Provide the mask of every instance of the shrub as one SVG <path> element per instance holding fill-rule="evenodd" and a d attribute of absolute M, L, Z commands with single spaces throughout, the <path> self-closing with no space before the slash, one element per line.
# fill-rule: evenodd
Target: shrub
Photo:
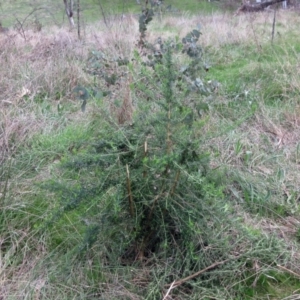
<path fill-rule="evenodd" d="M 147 43 L 143 43 L 141 54 L 135 53 L 134 59 L 128 66 L 130 74 L 129 83 L 135 105 L 135 110 L 131 120 L 120 125 L 106 112 L 99 113 L 92 126 L 94 137 L 84 145 L 80 145 L 73 154 L 63 159 L 61 166 L 61 181 L 56 180 L 43 186 L 53 191 L 60 201 L 59 206 L 49 218 L 49 224 L 62 227 L 62 222 L 55 222 L 67 216 L 78 224 L 77 232 L 82 233 L 82 242 L 75 247 L 79 258 L 96 250 L 105 265 L 112 267 L 141 264 L 149 266 L 150 271 L 149 285 L 140 294 L 150 293 L 155 299 L 161 297 L 161 288 L 170 287 L 171 282 L 175 281 L 177 286 L 181 285 L 184 297 L 193 292 L 197 300 L 200 294 L 208 296 L 217 292 L 224 299 L 230 289 L 237 296 L 244 293 L 240 288 L 239 282 L 251 281 L 254 272 L 257 280 L 261 273 L 267 273 L 282 252 L 281 245 L 273 238 L 268 238 L 259 232 L 254 233 L 241 226 L 239 218 L 234 216 L 234 210 L 224 195 L 220 177 L 226 175 L 219 171 L 210 169 L 210 154 L 202 150 L 201 141 L 205 139 L 201 131 L 206 121 L 207 110 L 199 114 L 198 106 L 205 107 L 201 95 L 211 92 L 199 72 L 207 70 L 201 58 L 201 50 L 195 45 L 201 33 L 193 31 L 181 43 L 175 40 L 160 44 L 159 51 Z M 179 64 L 174 62 L 174 58 L 180 51 L 188 54 L 190 59 L 184 68 Z M 254 269 L 260 260 L 269 267 Z M 150 288 L 158 277 L 159 287 Z M 193 63 L 195 57 L 198 61 Z"/>

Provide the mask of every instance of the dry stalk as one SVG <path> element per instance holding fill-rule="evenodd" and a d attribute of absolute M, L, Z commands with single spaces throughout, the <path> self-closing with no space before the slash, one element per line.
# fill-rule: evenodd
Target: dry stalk
<path fill-rule="evenodd" d="M 125 123 L 127 123 L 131 124 L 132 122 L 133 107 L 132 102 L 131 92 L 130 85 L 132 81 L 132 76 L 130 75 L 126 83 L 126 87 L 125 94 L 123 98 L 123 101 L 122 106 L 119 111 L 118 114 L 118 123 L 121 125 Z"/>
<path fill-rule="evenodd" d="M 12 162 L 12 161 L 10 158 L 9 160 L 7 172 L 5 175 L 6 177 L 5 179 L 3 191 L 1 191 L 0 196 L 0 206 L 3 203 L 6 197 L 7 192 L 8 188 L 8 184 L 10 173 Z M 1 184 L 0 186 L 1 188 Z"/>
<path fill-rule="evenodd" d="M 170 293 L 173 288 L 173 286 L 175 282 L 174 280 L 167 291 L 168 292 L 164 295 L 163 300 L 167 300 Z"/>
<path fill-rule="evenodd" d="M 172 286 L 173 288 L 177 287 L 190 280 L 202 274 L 203 273 L 212 269 L 229 261 L 231 259 L 228 259 L 223 261 L 217 262 L 189 276 L 174 282 L 171 284 L 166 285 L 167 288 L 170 288 Z"/>
<path fill-rule="evenodd" d="M 274 14 L 272 26 L 272 33 L 271 42 L 273 45 L 275 30 L 276 18 L 276 14 L 277 10 L 275 7 L 274 12 Z"/>
<path fill-rule="evenodd" d="M 168 116 L 167 133 L 167 153 L 170 154 L 172 150 L 171 132 L 171 103 L 169 103 Z"/>
<path fill-rule="evenodd" d="M 133 202 L 133 198 L 131 189 L 130 174 L 128 165 L 126 163 L 126 170 L 127 186 L 128 197 L 130 213 L 131 217 L 135 216 L 134 215 Z"/>
<path fill-rule="evenodd" d="M 283 266 L 279 265 L 277 265 L 278 268 L 294 276 L 298 278 L 300 278 L 300 274 L 297 273 Z"/>
<path fill-rule="evenodd" d="M 79 41 L 81 38 L 81 30 L 80 19 L 81 17 L 80 12 L 81 14 L 80 7 L 80 0 L 77 0 L 77 31 Z"/>
<path fill-rule="evenodd" d="M 174 183 L 170 193 L 170 194 L 172 197 L 174 193 L 177 186 L 180 174 L 180 170 L 178 170 L 176 174 Z"/>
<path fill-rule="evenodd" d="M 145 159 L 148 155 L 148 150 L 147 139 L 144 144 L 144 157 Z M 144 165 L 143 177 L 145 178 L 147 175 L 146 167 Z"/>

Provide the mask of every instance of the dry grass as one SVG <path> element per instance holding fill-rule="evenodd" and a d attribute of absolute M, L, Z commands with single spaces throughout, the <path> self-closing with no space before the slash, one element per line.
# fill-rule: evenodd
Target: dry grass
<path fill-rule="evenodd" d="M 112 56 L 121 57 L 131 57 L 133 51 L 135 47 L 136 42 L 138 38 L 138 19 L 131 15 L 126 16 L 117 18 L 113 22 L 106 25 L 103 21 L 87 27 L 86 30 L 86 34 L 85 38 L 88 44 L 93 46 L 106 52 L 109 51 Z"/>
<path fill-rule="evenodd" d="M 180 36 L 185 36 L 190 30 L 200 26 L 203 35 L 201 36 L 200 43 L 205 47 L 211 46 L 217 48 L 220 46 L 228 44 L 242 44 L 257 43 L 261 44 L 270 41 L 271 37 L 273 17 L 273 11 L 268 11 L 259 13 L 234 16 L 229 13 L 219 14 L 215 14 L 208 16 L 198 16 L 188 15 L 180 17 L 166 17 L 161 22 L 157 22 L 150 27 L 156 30 L 163 29 L 163 37 L 171 36 L 174 31 L 178 32 Z M 277 31 L 277 37 L 284 36 L 284 34 L 295 31 L 297 27 L 297 13 L 290 11 L 279 11 L 277 14 L 277 22 L 280 26 Z"/>
<path fill-rule="evenodd" d="M 1 49 L 0 58 L 3 66 L 8 68 L 1 68 L 0 75 L 2 92 L 0 96 L 0 100 L 17 105 L 20 98 L 23 98 L 22 92 L 24 88 L 29 90 L 31 100 L 38 93 L 45 92 L 52 98 L 59 89 L 68 95 L 73 88 L 79 83 L 83 84 L 89 80 L 86 76 L 82 69 L 82 63 L 87 57 L 90 47 L 96 49 L 105 51 L 115 57 L 127 57 L 131 55 L 137 36 L 137 23 L 132 17 L 128 16 L 127 18 L 118 22 L 108 29 L 102 23 L 86 28 L 86 34 L 84 43 L 77 40 L 76 34 L 65 29 L 61 29 L 49 28 L 49 32 L 45 34 L 45 32 L 37 33 L 30 31 L 26 32 L 26 40 L 16 33 L 1 37 L 0 42 Z"/>
<path fill-rule="evenodd" d="M 2 66 L 0 72 L 0 105 L 1 111 L 0 126 L 0 148 L 2 152 L 10 155 L 28 138 L 38 132 L 47 131 L 48 127 L 53 128 L 53 122 L 42 112 L 39 104 L 43 102 L 54 113 L 59 103 L 72 103 L 72 91 L 78 85 L 89 85 L 91 80 L 83 70 L 83 63 L 87 58 L 90 49 L 101 50 L 116 58 L 121 57 L 130 57 L 137 39 L 137 22 L 132 16 L 128 16 L 111 24 L 109 28 L 102 22 L 86 28 L 85 42 L 78 41 L 76 34 L 65 29 L 49 28 L 47 33 L 43 32 L 34 32 L 29 30 L 25 32 L 26 39 L 16 32 L 0 36 L 0 58 Z M 121 97 L 128 98 L 128 85 L 124 83 L 124 92 L 120 92 Z"/>
<path fill-rule="evenodd" d="M 6 35 L 0 35 L 0 90 L 0 170 L 6 159 L 15 156 L 17 151 L 21 152 L 35 134 L 48 134 L 55 131 L 59 131 L 64 123 L 77 122 L 82 119 L 80 107 L 74 99 L 72 91 L 78 85 L 87 85 L 91 84 L 91 78 L 83 70 L 84 62 L 87 58 L 90 50 L 98 50 L 107 53 L 113 57 L 129 57 L 134 49 L 138 30 L 137 22 L 133 17 L 129 16 L 124 19 L 120 19 L 111 23 L 109 28 L 102 22 L 86 27 L 84 42 L 78 41 L 76 34 L 66 29 L 47 28 L 47 32 L 35 32 L 28 29 L 25 33 L 26 39 L 18 33 L 12 30 Z M 10 223 L 6 237 L 1 236 L 0 243 L 0 300 L 19 299 L 44 299 L 46 286 L 51 299 L 64 299 L 64 293 L 70 292 L 71 288 L 62 286 L 58 288 L 62 292 L 57 295 L 57 287 L 52 287 L 49 283 L 46 273 L 41 272 L 39 265 L 48 253 L 43 240 L 35 240 L 33 231 L 27 227 L 25 216 L 24 223 L 14 224 Z M 20 180 L 22 170 L 17 176 L 9 181 L 9 194 L 5 196 L 14 198 L 14 207 L 1 207 L 1 212 L 13 210 L 20 212 L 28 205 L 26 198 L 31 194 L 30 190 L 36 179 L 43 174 L 50 176 L 48 168 L 37 175 L 34 180 Z M 131 117 L 131 98 L 128 80 L 120 91 L 116 91 L 114 98 L 120 98 L 124 100 L 119 115 L 120 123 Z M 113 284 L 109 293 L 111 298 L 115 294 L 129 296 L 127 290 L 117 292 Z M 60 117 L 57 108 L 58 104 L 72 107 Z M 4 183 L 0 181 L 0 198 L 2 201 L 2 190 Z M 109 99 L 109 106 L 113 103 L 114 99 Z M 39 275 L 34 275 L 38 269 Z M 87 112 L 86 117 L 92 116 Z M 8 174 L 4 173 L 5 179 Z M 76 110 L 71 109 L 75 106 Z"/>

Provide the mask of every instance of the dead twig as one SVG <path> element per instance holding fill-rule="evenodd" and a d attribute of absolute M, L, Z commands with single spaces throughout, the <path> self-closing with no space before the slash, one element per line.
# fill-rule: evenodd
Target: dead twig
<path fill-rule="evenodd" d="M 241 13 L 249 13 L 262 11 L 266 8 L 272 5 L 285 1 L 286 0 L 272 0 L 268 1 L 253 5 L 249 4 L 244 4 L 239 8 L 235 14 L 236 15 L 240 14 Z"/>
<path fill-rule="evenodd" d="M 271 43 L 273 44 L 275 32 L 276 17 L 276 13 L 277 9 L 275 8 L 274 12 L 273 21 L 272 28 L 272 32 Z"/>
<path fill-rule="evenodd" d="M 168 296 L 173 288 L 173 286 L 175 282 L 174 280 L 167 291 L 168 292 L 164 295 L 163 300 L 167 300 Z"/>
<path fill-rule="evenodd" d="M 300 274 L 297 273 L 283 266 L 279 265 L 277 265 L 278 268 L 294 276 L 298 278 L 300 278 Z"/>
<path fill-rule="evenodd" d="M 228 259 L 223 261 L 217 262 L 189 276 L 174 282 L 165 286 L 171 288 L 171 285 L 174 288 L 186 282 L 187 281 L 196 277 L 203 273 L 225 263 L 229 261 L 231 259 Z"/>

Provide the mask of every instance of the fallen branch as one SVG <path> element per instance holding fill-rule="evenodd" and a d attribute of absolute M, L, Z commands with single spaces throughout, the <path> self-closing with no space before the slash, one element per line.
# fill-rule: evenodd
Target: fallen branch
<path fill-rule="evenodd" d="M 298 278 L 300 278 L 300 274 L 296 273 L 293 271 L 283 266 L 279 265 L 277 265 L 278 268 L 294 276 Z"/>
<path fill-rule="evenodd" d="M 196 277 L 203 273 L 225 263 L 229 261 L 231 259 L 228 259 L 223 261 L 217 262 L 189 276 L 174 282 L 165 286 L 166 288 L 170 288 L 169 289 L 168 293 L 169 292 L 171 287 L 174 288 L 186 282 L 187 281 Z"/>
<path fill-rule="evenodd" d="M 170 286 L 166 294 L 164 295 L 163 300 L 167 300 L 169 294 L 173 288 L 173 286 L 175 282 L 175 280 Z"/>
<path fill-rule="evenodd" d="M 286 1 L 284 0 L 270 0 L 272 1 L 261 2 L 263 3 L 252 5 L 248 4 L 244 4 L 237 10 L 236 14 L 243 13 L 253 12 L 257 12 L 262 11 L 269 6 L 278 3 Z"/>

